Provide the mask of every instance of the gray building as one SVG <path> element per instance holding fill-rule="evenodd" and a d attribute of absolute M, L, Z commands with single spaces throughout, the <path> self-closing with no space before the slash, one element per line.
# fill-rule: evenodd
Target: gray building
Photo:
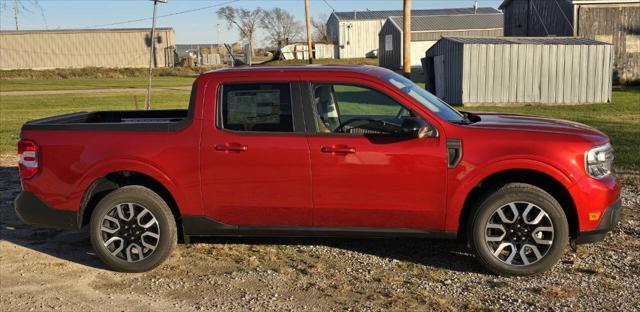
<path fill-rule="evenodd" d="M 356 58 L 365 57 L 367 53 L 378 49 L 379 45 L 378 35 L 387 18 L 394 16 L 403 16 L 403 10 L 368 11 L 332 12 L 327 21 L 327 34 L 331 43 L 335 45 L 335 50 L 334 54 L 336 58 Z M 473 14 L 473 8 L 454 8 L 452 9 L 412 10 L 412 16 L 438 15 L 462 15 Z M 496 14 L 501 12 L 493 8 L 478 8 L 477 14 Z"/>
<path fill-rule="evenodd" d="M 465 14 L 456 13 L 451 15 L 438 15 L 412 16 L 411 21 L 411 67 L 421 66 L 421 60 L 428 49 L 444 36 L 503 36 L 503 14 L 496 11 L 491 13 Z M 403 65 L 403 17 L 388 17 L 379 34 L 379 66 L 391 69 L 400 69 Z"/>
<path fill-rule="evenodd" d="M 11 31 L 0 31 L 0 69 L 39 69 L 62 68 L 100 67 L 145 67 L 149 65 L 149 59 L 151 42 L 149 29 L 84 29 L 80 30 Z M 155 46 L 155 64 L 159 67 L 174 66 L 175 33 L 172 28 L 158 28 L 154 42 Z"/>
<path fill-rule="evenodd" d="M 576 36 L 589 38 L 610 43 L 615 47 L 614 81 L 627 82 L 640 82 L 640 0 L 506 0 L 499 6 L 505 13 L 504 28 L 505 36 Z"/>
<path fill-rule="evenodd" d="M 611 44 L 584 38 L 566 37 L 493 38 L 489 37 L 444 37 L 426 52 L 425 71 L 427 89 L 449 103 L 455 105 L 472 105 L 510 103 L 549 103 L 562 104 L 610 102 L 613 55 L 613 48 Z"/>

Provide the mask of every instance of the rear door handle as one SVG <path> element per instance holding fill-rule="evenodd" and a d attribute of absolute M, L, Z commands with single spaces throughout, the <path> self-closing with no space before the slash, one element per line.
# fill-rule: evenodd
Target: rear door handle
<path fill-rule="evenodd" d="M 337 145 L 332 146 L 322 146 L 321 148 L 321 152 L 326 153 L 344 154 L 348 154 L 355 153 L 356 149 L 353 147 L 351 147 L 343 145 Z"/>
<path fill-rule="evenodd" d="M 230 152 L 243 152 L 248 150 L 248 146 L 246 145 L 241 144 L 237 143 L 224 143 L 226 144 L 215 145 L 214 149 L 217 151 Z"/>

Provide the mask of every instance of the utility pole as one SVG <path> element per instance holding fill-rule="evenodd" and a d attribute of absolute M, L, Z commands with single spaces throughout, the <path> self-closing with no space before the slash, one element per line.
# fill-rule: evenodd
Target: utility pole
<path fill-rule="evenodd" d="M 16 31 L 19 31 L 19 19 L 18 14 L 19 16 L 18 0 L 14 0 L 13 3 L 13 14 L 14 12 L 15 25 Z"/>
<path fill-rule="evenodd" d="M 145 107 L 146 111 L 151 109 L 151 94 L 152 78 L 155 56 L 155 33 L 157 13 L 157 8 L 158 2 L 167 4 L 168 0 L 149 0 L 154 2 L 153 11 L 152 26 L 150 36 L 150 52 L 148 86 Z"/>
<path fill-rule="evenodd" d="M 305 0 L 305 5 L 306 25 L 307 40 L 308 58 L 308 62 L 309 64 L 313 64 L 313 54 L 312 43 L 311 30 L 311 26 L 309 10 L 309 0 Z"/>
<path fill-rule="evenodd" d="M 406 77 L 410 77 L 411 73 L 411 0 L 404 0 L 404 4 L 403 27 L 403 72 Z"/>

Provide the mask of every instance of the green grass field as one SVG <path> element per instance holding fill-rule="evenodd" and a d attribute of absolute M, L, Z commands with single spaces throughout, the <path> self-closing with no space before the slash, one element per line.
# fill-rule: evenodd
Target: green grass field
<path fill-rule="evenodd" d="M 26 70 L 0 71 L 0 92 L 19 91 L 79 90 L 121 88 L 145 88 L 147 84 L 147 70 L 140 68 L 119 69 L 109 68 L 82 68 L 76 69 Z M 153 87 L 178 87 L 191 85 L 199 73 L 216 69 L 216 67 L 208 67 L 186 68 L 177 67 L 173 68 L 160 68 L 155 70 L 156 75 L 153 80 Z M 353 59 L 330 59 L 314 60 L 315 64 L 360 64 L 377 65 L 379 59 L 355 58 Z M 267 61 L 256 66 L 301 65 L 306 64 L 306 61 L 298 60 L 277 60 L 275 61 Z"/>
<path fill-rule="evenodd" d="M 98 89 L 127 88 L 147 88 L 148 79 L 145 77 L 134 77 L 130 78 L 81 78 L 59 79 L 35 79 L 13 80 L 0 80 L 0 92 L 15 91 L 37 91 L 60 90 L 75 90 Z M 190 86 L 194 81 L 196 77 L 186 76 L 162 76 L 153 78 L 153 87 L 173 87 Z"/>
<path fill-rule="evenodd" d="M 89 94 L 72 94 L 37 96 L 1 96 L 0 101 L 0 154 L 15 153 L 21 125 L 29 120 L 72 112 L 83 111 L 108 110 L 122 110 L 135 109 L 136 98 L 140 109 L 144 106 L 145 94 L 141 93 L 111 94 L 107 93 Z M 153 109 L 170 108 L 188 108 L 189 91 L 177 91 L 175 92 L 154 92 L 152 98 Z"/>

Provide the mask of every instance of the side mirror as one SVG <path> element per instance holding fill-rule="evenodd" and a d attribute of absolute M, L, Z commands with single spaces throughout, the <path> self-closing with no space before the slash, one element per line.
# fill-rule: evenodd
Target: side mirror
<path fill-rule="evenodd" d="M 438 133 L 437 129 L 427 122 L 417 117 L 408 117 L 410 118 L 405 118 L 402 124 L 402 130 L 403 134 L 409 137 L 416 138 L 433 138 L 438 137 Z"/>

